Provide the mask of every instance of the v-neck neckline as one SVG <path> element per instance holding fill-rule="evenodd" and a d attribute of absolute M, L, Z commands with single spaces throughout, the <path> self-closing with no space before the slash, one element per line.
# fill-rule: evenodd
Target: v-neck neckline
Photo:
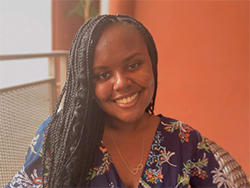
<path fill-rule="evenodd" d="M 149 159 L 149 155 L 151 151 L 152 153 L 152 146 L 155 142 L 155 137 L 160 128 L 162 124 L 161 121 L 162 123 L 162 116 L 163 118 L 162 114 L 159 114 L 156 116 L 160 118 L 160 120 L 155 131 L 152 142 L 151 141 L 150 149 L 147 155 L 147 160 L 145 162 L 143 169 L 139 178 L 138 184 L 138 188 L 140 185 L 140 181 L 143 177 L 145 171 L 147 167 L 146 168 Z M 121 183 L 122 187 L 126 187 L 119 175 L 115 166 L 112 160 L 111 156 L 108 151 L 108 150 L 104 144 L 103 140 L 101 143 L 101 145 L 105 150 L 105 152 L 108 156 L 111 162 L 110 165 L 112 165 L 112 167 L 117 178 L 118 178 L 118 182 Z"/>

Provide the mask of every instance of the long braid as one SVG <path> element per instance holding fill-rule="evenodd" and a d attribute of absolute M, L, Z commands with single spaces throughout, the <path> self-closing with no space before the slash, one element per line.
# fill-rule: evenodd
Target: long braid
<path fill-rule="evenodd" d="M 60 130 L 55 128 L 61 127 L 64 128 L 62 125 L 63 125 L 63 120 L 62 116 L 58 116 L 57 121 L 54 121 L 54 117 L 57 115 L 57 111 L 60 104 L 62 98 L 66 89 L 65 89 L 67 86 L 67 91 L 64 103 L 64 107 L 61 113 L 59 114 L 63 114 L 63 116 L 67 115 L 67 119 L 69 120 L 68 116 L 71 114 L 65 112 L 70 112 L 74 111 L 74 109 L 67 111 L 65 110 L 71 106 L 72 105 L 68 105 L 70 97 L 71 96 L 71 99 L 75 99 L 71 95 L 75 95 L 74 91 L 73 91 L 69 88 L 71 84 L 73 85 L 75 85 L 74 73 L 78 70 L 76 70 L 77 63 L 72 63 L 75 61 L 74 57 L 76 53 L 73 52 L 77 51 L 75 49 L 75 45 L 74 45 L 78 40 L 78 36 L 80 35 L 76 35 L 75 39 L 73 42 L 71 50 L 70 49 L 69 60 L 68 73 L 66 83 L 63 90 L 64 92 L 62 92 L 57 103 L 57 106 L 55 111 L 53 115 L 47 131 L 47 136 L 50 132 L 50 137 L 54 138 L 53 139 L 53 140 L 45 138 L 49 144 L 48 144 L 50 155 L 52 156 L 56 155 L 56 157 L 51 157 L 51 162 L 49 166 L 50 172 L 48 178 L 48 182 L 50 182 L 49 179 L 51 178 L 53 179 L 54 174 L 56 173 L 55 170 L 56 169 L 61 166 L 58 166 L 58 162 L 61 161 L 54 158 L 62 156 L 60 155 L 55 154 L 53 148 L 54 148 L 58 149 L 58 152 L 62 152 L 64 150 L 60 150 L 58 146 L 58 142 L 62 143 L 58 139 L 59 136 L 63 136 L 63 134 L 60 134 Z M 52 182 L 48 185 L 53 188 L 53 182 L 56 186 L 55 180 L 52 180 Z M 70 127 L 65 127 L 64 131 L 65 131 Z M 79 31 L 80 34 L 81 30 L 85 27 L 83 26 Z M 71 83 L 69 86 L 68 82 L 70 81 Z M 44 147 L 45 152 L 47 147 Z M 44 162 L 43 161 L 45 167 L 45 160 Z M 72 69 L 76 69 L 74 70 L 72 72 Z M 65 144 L 61 145 L 64 146 Z M 77 64 L 80 65 L 80 63 Z"/>
<path fill-rule="evenodd" d="M 78 91 L 77 90 L 79 83 L 80 85 L 81 79 L 79 78 L 73 81 L 72 82 L 72 88 L 70 88 L 71 94 L 72 92 L 76 93 L 76 97 L 79 98 L 78 93 L 82 90 Z M 69 125 L 68 127 L 63 134 L 65 137 L 63 140 L 64 143 L 62 144 L 63 148 L 62 147 L 61 151 L 64 151 L 65 147 L 66 147 L 68 134 L 71 128 Z M 75 75 L 79 74 L 79 70 L 77 70 L 79 67 L 80 71 L 82 68 L 81 63 L 80 63 L 78 68 L 76 64 L 72 64 L 74 65 L 72 69 L 71 70 L 71 75 Z M 77 50 L 81 44 L 80 41 L 82 40 L 78 40 L 80 34 L 81 34 L 82 34 L 82 29 L 83 31 L 84 27 L 82 27 L 79 32 L 80 33 L 79 35 L 76 36 L 76 45 L 73 46 L 73 52 L 76 48 Z M 75 109 L 71 111 L 75 111 L 77 107 L 78 108 L 79 108 L 79 104 L 78 106 L 73 102 L 75 101 L 71 101 L 69 104 L 69 109 Z M 66 117 L 65 124 L 72 124 L 73 120 L 72 118 Z M 72 61 L 74 61 L 79 62 L 78 57 L 76 55 Z M 71 98 L 72 100 L 72 96 L 68 95 L 69 99 L 65 97 L 65 101 L 69 101 Z M 64 154 L 63 152 L 62 161 L 63 161 L 66 156 L 65 152 Z M 85 75 L 83 71 L 83 70 L 81 71 L 80 72 L 80 76 L 83 75 L 81 76 Z M 74 130 L 76 129 L 76 123 L 73 127 Z M 63 164 L 59 167 L 63 168 L 64 167 L 63 165 L 65 164 Z M 74 114 L 67 114 L 72 116 Z M 73 131 L 74 134 L 76 131 Z M 83 55 L 82 53 L 79 55 Z M 80 62 L 82 61 L 82 57 L 81 60 Z M 67 110 L 68 112 L 68 109 L 64 109 Z M 83 79 L 84 81 L 84 78 Z M 71 149 L 72 151 L 72 148 Z M 60 169 L 59 170 L 60 172 Z"/>
<path fill-rule="evenodd" d="M 157 53 L 154 42 L 151 35 L 143 25 L 134 19 L 124 15 L 102 15 L 90 19 L 79 29 L 73 41 L 68 58 L 68 71 L 66 83 L 58 100 L 57 105 L 47 129 L 45 138 L 43 162 L 43 170 L 45 173 L 48 167 L 48 172 L 45 186 L 52 187 L 88 186 L 89 182 L 87 180 L 89 169 L 92 168 L 96 158 L 98 149 L 100 145 L 104 130 L 103 112 L 95 101 L 93 77 L 92 72 L 95 47 L 103 30 L 114 23 L 126 23 L 135 26 L 141 33 L 147 45 L 152 64 L 155 80 L 155 89 L 157 86 Z M 156 89 L 151 102 L 146 110 L 149 113 L 153 114 Z M 60 104 L 64 96 L 63 108 L 59 113 L 58 111 Z"/>
<path fill-rule="evenodd" d="M 71 155 L 64 164 L 62 163 L 61 167 L 63 167 L 60 169 L 64 169 L 66 165 L 69 165 L 65 168 L 70 169 L 71 169 L 70 164 L 73 164 L 77 159 L 77 158 L 73 156 L 77 149 L 80 142 L 81 137 L 76 134 L 80 131 L 82 136 L 82 134 L 83 130 L 85 126 L 86 125 L 81 123 L 86 121 L 86 119 L 87 111 L 86 106 L 90 106 L 88 104 L 90 96 L 89 92 L 90 88 L 89 79 L 88 80 L 89 75 L 88 68 L 84 68 L 81 66 L 78 67 L 81 69 L 77 85 L 79 84 L 80 90 L 76 91 L 77 95 L 76 97 L 78 100 L 76 104 L 73 104 L 75 108 L 74 111 L 75 112 L 74 117 L 76 123 L 74 123 L 73 130 L 71 133 L 71 139 L 72 141 L 71 145 L 70 150 L 72 153 Z M 82 52 L 86 49 L 82 48 L 82 43 L 86 43 L 87 42 L 83 40 L 87 40 L 83 37 L 84 32 L 81 32 L 80 35 L 81 40 L 78 40 L 78 41 L 76 45 L 76 49 L 78 49 L 80 53 L 76 56 L 77 62 L 86 62 L 85 65 L 87 65 L 86 56 L 86 52 L 85 55 L 85 61 Z M 66 147 L 67 141 L 68 140 L 66 137 L 64 145 L 62 146 Z M 68 135 L 68 134 L 72 127 L 71 127 L 67 130 L 66 134 Z M 67 156 L 66 157 L 66 153 L 61 160 L 64 161 Z M 77 70 L 76 70 L 71 74 L 76 74 Z M 70 124 L 74 121 L 72 120 L 70 121 L 69 124 Z M 63 173 L 63 170 L 61 170 L 61 173 Z M 72 138 L 76 138 L 75 140 L 73 139 Z M 89 32 L 88 29 L 87 32 Z"/>

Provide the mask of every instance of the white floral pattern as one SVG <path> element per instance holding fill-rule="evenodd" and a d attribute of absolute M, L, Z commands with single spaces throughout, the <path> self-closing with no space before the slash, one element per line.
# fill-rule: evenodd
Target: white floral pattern
<path fill-rule="evenodd" d="M 233 180 L 231 176 L 229 176 L 223 172 L 221 167 L 217 168 L 216 168 L 210 172 L 214 174 L 213 177 L 213 183 L 217 184 L 217 188 L 222 188 L 220 187 L 229 188 L 235 188 L 237 187 L 233 184 Z"/>

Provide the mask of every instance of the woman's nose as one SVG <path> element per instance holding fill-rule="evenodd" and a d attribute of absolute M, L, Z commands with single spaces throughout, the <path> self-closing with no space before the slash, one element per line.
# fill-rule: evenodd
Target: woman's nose
<path fill-rule="evenodd" d="M 119 91 L 124 89 L 128 89 L 130 87 L 131 81 L 124 73 L 118 72 L 116 74 L 115 72 L 115 77 L 113 85 L 113 90 L 115 91 Z"/>

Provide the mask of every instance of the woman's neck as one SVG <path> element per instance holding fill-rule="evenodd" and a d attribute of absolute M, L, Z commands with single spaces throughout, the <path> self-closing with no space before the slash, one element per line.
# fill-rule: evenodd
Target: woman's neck
<path fill-rule="evenodd" d="M 153 115 L 150 115 L 150 114 L 146 112 L 142 115 L 143 116 L 136 121 L 134 122 L 124 122 L 119 120 L 119 119 L 108 116 L 105 117 L 105 125 L 106 129 L 112 129 L 112 131 L 119 132 L 122 134 L 130 134 L 137 133 L 145 129 L 150 119 Z"/>

